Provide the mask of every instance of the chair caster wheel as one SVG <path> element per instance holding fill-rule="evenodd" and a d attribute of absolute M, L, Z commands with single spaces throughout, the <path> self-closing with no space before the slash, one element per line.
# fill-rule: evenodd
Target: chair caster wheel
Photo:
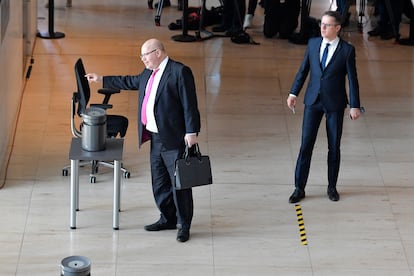
<path fill-rule="evenodd" d="M 62 176 L 68 176 L 68 170 L 64 169 L 62 171 Z"/>
<path fill-rule="evenodd" d="M 91 176 L 90 179 L 90 183 L 93 183 L 91 184 L 96 183 L 96 177 L 95 176 Z"/>
<path fill-rule="evenodd" d="M 130 176 L 130 172 L 126 171 L 128 172 L 124 172 L 124 178 L 128 178 L 129 180 Z"/>

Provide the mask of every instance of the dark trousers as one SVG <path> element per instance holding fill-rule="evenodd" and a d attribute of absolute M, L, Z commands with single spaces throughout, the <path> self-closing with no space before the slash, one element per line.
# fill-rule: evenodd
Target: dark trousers
<path fill-rule="evenodd" d="M 340 14 L 341 12 L 342 17 L 344 14 L 344 12 L 348 12 L 349 11 L 345 11 L 346 0 L 336 0 L 337 10 Z"/>
<path fill-rule="evenodd" d="M 248 8 L 247 13 L 253 15 L 254 15 L 255 11 L 257 6 L 258 0 L 249 0 L 248 4 Z"/>
<path fill-rule="evenodd" d="M 175 160 L 181 156 L 185 149 L 184 147 L 178 149 L 170 150 L 165 149 L 158 134 L 152 134 L 151 141 L 151 150 L 150 157 L 153 192 L 156 204 L 161 214 L 160 222 L 173 224 L 177 223 L 184 228 L 190 229 L 193 213 L 193 198 L 191 189 L 181 190 L 176 191 L 173 187 L 174 175 Z"/>
<path fill-rule="evenodd" d="M 396 34 L 399 34 L 399 26 L 401 22 L 404 4 L 404 0 L 390 0 L 389 2 L 390 6 L 388 8 L 384 0 L 379 0 L 377 4 L 379 15 L 379 19 L 378 26 L 382 32 L 393 32 L 393 27 Z M 392 16 L 393 22 L 391 19 Z"/>
<path fill-rule="evenodd" d="M 344 110 L 333 112 L 328 112 L 323 106 L 319 99 L 316 103 L 310 106 L 305 106 L 303 119 L 302 132 L 302 139 L 301 146 L 297 161 L 295 173 L 295 187 L 304 190 L 308 179 L 312 154 L 318 131 L 322 119 L 325 114 L 326 120 L 326 127 L 328 142 L 328 188 L 335 188 L 338 178 L 340 163 L 340 146 L 343 126 Z"/>
<path fill-rule="evenodd" d="M 246 9 L 246 5 L 245 0 L 223 0 L 223 5 L 222 26 L 227 30 L 229 30 L 235 32 L 242 30 L 243 20 L 245 13 Z"/>

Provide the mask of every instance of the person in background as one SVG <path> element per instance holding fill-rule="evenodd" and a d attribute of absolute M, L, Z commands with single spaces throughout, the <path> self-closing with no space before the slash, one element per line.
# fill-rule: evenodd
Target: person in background
<path fill-rule="evenodd" d="M 345 27 L 349 25 L 350 16 L 351 14 L 348 9 L 349 9 L 349 5 L 347 9 L 346 4 L 347 0 L 336 0 L 337 11 L 341 14 L 342 18 L 341 23 L 342 23 L 342 27 Z"/>
<path fill-rule="evenodd" d="M 372 37 L 379 36 L 381 39 L 386 40 L 394 38 L 399 39 L 400 34 L 399 33 L 399 27 L 401 22 L 404 4 L 404 0 L 394 0 L 389 2 L 389 6 L 387 7 L 385 0 L 378 0 L 376 3 L 376 9 L 378 13 L 379 19 L 375 28 L 368 32 L 368 35 Z"/>
<path fill-rule="evenodd" d="M 342 16 L 345 11 L 346 1 L 346 0 L 336 0 L 337 11 L 338 11 Z M 346 12 L 348 12 L 347 10 Z"/>
<path fill-rule="evenodd" d="M 225 32 L 225 36 L 234 36 L 240 33 L 243 29 L 243 23 L 242 21 L 246 12 L 246 5 L 245 0 L 223 0 L 223 6 L 222 23 L 219 25 L 212 28 L 212 32 Z"/>
<path fill-rule="evenodd" d="M 297 103 L 297 98 L 309 74 L 310 76 L 304 98 L 305 105 L 302 126 L 302 140 L 295 171 L 295 190 L 289 199 L 289 203 L 296 203 L 305 198 L 305 187 L 307 183 L 311 162 L 312 153 L 321 121 L 324 115 L 326 120 L 326 128 L 328 143 L 328 182 L 327 195 L 331 201 L 338 201 L 340 197 L 336 189 L 341 157 L 340 148 L 345 108 L 350 105 L 349 117 L 353 120 L 357 120 L 360 116 L 360 109 L 359 86 L 357 76 L 355 53 L 355 47 L 340 38 L 339 33 L 341 29 L 341 14 L 335 11 L 327 11 L 322 16 L 320 29 L 322 37 L 312 38 L 308 41 L 308 45 L 301 65 L 293 82 L 287 101 L 287 105 L 293 112 Z M 349 90 L 349 101 L 346 89 L 346 78 L 348 78 Z"/>
<path fill-rule="evenodd" d="M 131 76 L 100 76 L 94 73 L 86 74 L 88 81 L 93 82 L 103 81 L 103 87 L 124 90 L 139 90 L 138 130 L 139 148 L 144 142 L 151 140 L 150 157 L 152 186 L 155 202 L 160 212 L 160 219 L 152 224 L 147 225 L 143 228 L 148 231 L 158 231 L 178 228 L 177 241 L 186 242 L 190 237 L 190 230 L 193 214 L 193 200 L 192 189 L 177 190 L 173 188 L 175 160 L 181 157 L 186 146 L 191 147 L 197 143 L 201 123 L 198 107 L 194 77 L 190 68 L 183 64 L 170 59 L 162 42 L 153 37 L 142 44 L 140 57 L 146 68 L 139 74 Z"/>
<path fill-rule="evenodd" d="M 249 0 L 248 2 L 248 6 L 247 13 L 244 18 L 243 30 L 251 27 L 252 25 L 252 21 L 255 13 L 256 7 L 257 9 L 258 0 Z"/>

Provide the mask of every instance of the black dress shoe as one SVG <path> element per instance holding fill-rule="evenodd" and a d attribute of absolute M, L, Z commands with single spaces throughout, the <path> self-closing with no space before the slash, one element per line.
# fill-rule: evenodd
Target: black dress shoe
<path fill-rule="evenodd" d="M 305 198 L 305 191 L 301 189 L 296 188 L 292 195 L 291 195 L 289 199 L 289 203 L 296 203 L 300 201 L 301 199 Z"/>
<path fill-rule="evenodd" d="M 226 27 L 222 25 L 217 25 L 219 26 L 214 26 L 212 29 L 213 32 L 223 32 L 227 31 L 228 27 L 227 29 Z"/>
<path fill-rule="evenodd" d="M 190 236 L 189 229 L 181 228 L 180 228 L 177 233 L 177 241 L 181 242 L 185 242 L 188 241 Z"/>
<path fill-rule="evenodd" d="M 368 32 L 368 35 L 371 36 L 380 36 L 382 32 L 380 29 L 380 28 L 377 27 L 372 30 Z"/>
<path fill-rule="evenodd" d="M 395 38 L 395 36 L 393 32 L 383 32 L 385 33 L 381 33 L 380 38 L 383 40 L 387 40 Z"/>
<path fill-rule="evenodd" d="M 237 36 L 237 33 L 229 30 L 225 32 L 224 35 L 226 37 L 233 37 Z"/>
<path fill-rule="evenodd" d="M 339 201 L 339 197 L 340 198 L 339 194 L 336 189 L 337 188 L 328 188 L 327 192 L 328 196 L 331 201 Z"/>
<path fill-rule="evenodd" d="M 162 223 L 159 221 L 158 221 L 154 223 L 149 225 L 144 226 L 144 229 L 147 231 L 154 231 L 169 230 L 177 229 L 176 224 L 166 223 Z"/>
<path fill-rule="evenodd" d="M 163 8 L 166 7 L 170 7 L 171 6 L 171 2 L 169 1 L 163 1 Z M 159 4 L 159 2 L 158 2 L 154 4 L 155 8 L 158 8 Z"/>

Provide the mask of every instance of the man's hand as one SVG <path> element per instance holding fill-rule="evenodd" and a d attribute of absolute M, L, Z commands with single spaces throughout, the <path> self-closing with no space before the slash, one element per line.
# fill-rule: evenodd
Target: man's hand
<path fill-rule="evenodd" d="M 88 82 L 101 82 L 102 80 L 102 76 L 100 76 L 94 73 L 89 73 L 84 76 L 87 78 Z"/>
<path fill-rule="evenodd" d="M 297 98 L 294 96 L 290 96 L 292 95 L 288 96 L 287 100 L 287 104 L 288 108 L 292 110 L 293 113 L 295 113 L 295 109 Z"/>
<path fill-rule="evenodd" d="M 198 138 L 197 140 L 197 135 L 195 134 L 186 134 L 184 138 L 186 144 L 189 148 L 193 146 L 195 143 L 196 145 Z"/>
<path fill-rule="evenodd" d="M 350 117 L 352 120 L 356 120 L 360 117 L 361 113 L 361 109 L 359 108 L 351 108 L 350 111 Z"/>

